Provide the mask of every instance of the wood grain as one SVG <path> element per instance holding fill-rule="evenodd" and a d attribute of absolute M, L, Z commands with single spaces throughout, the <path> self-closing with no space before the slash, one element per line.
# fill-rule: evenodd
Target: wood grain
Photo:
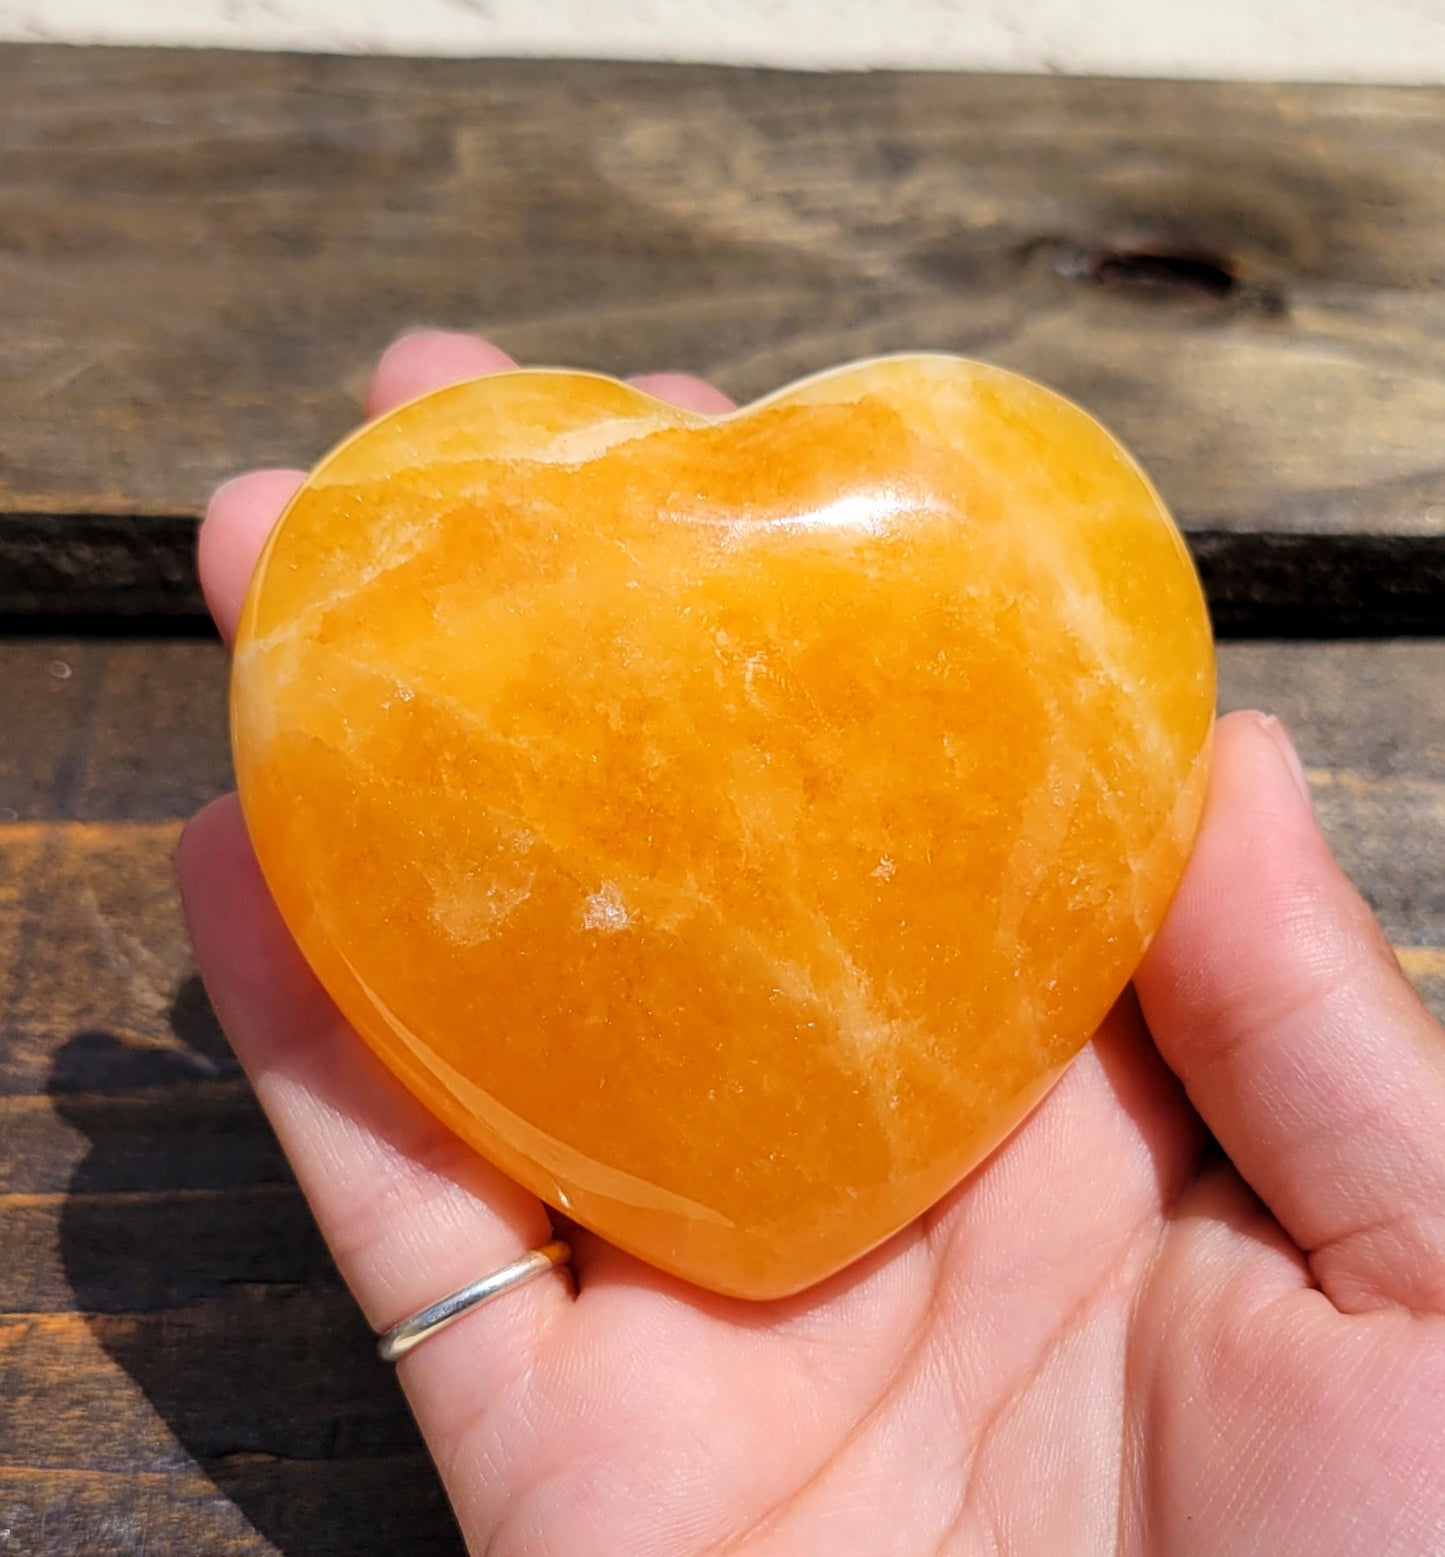
<path fill-rule="evenodd" d="M 695 67 L 393 60 L 7 47 L 0 62 L 0 613 L 197 613 L 189 552 L 194 518 L 214 482 L 256 463 L 310 463 L 353 423 L 370 361 L 396 331 L 417 322 L 483 329 L 523 359 L 629 372 L 666 365 L 706 373 L 743 398 L 840 359 L 893 350 L 940 349 L 982 355 L 1051 381 L 1096 411 L 1137 449 L 1194 538 L 1225 631 L 1439 631 L 1445 624 L 1445 180 L 1445 90 L 1160 83 L 879 73 L 829 76 Z"/>
<path fill-rule="evenodd" d="M 395 1454 L 412 1459 L 418 1446 L 406 1413 L 397 1411 L 395 1379 L 376 1354 L 373 1339 L 333 1277 L 308 1286 L 296 1282 L 235 1283 L 224 1299 L 151 1306 L 147 1312 L 20 1314 L 0 1320 L 0 1434 L 44 1413 L 44 1393 L 53 1395 L 43 1434 L 31 1438 L 29 1464 L 35 1469 L 158 1472 L 186 1463 L 187 1455 L 215 1461 L 231 1455 L 267 1456 L 275 1461 L 376 1460 Z M 116 1400 L 114 1362 L 129 1356 L 138 1369 L 144 1352 L 175 1354 L 168 1379 L 160 1356 L 143 1358 L 148 1377 L 137 1381 L 150 1402 L 132 1392 Z M 184 1450 L 173 1440 L 178 1423 L 153 1420 L 154 1395 L 162 1388 L 174 1389 L 170 1415 L 186 1414 Z M 75 1277 L 95 1279 L 103 1271 L 99 1250 L 92 1266 L 82 1270 L 73 1257 L 69 1267 Z M 255 1395 L 268 1395 L 269 1412 L 255 1413 Z M 270 1365 L 266 1376 L 251 1376 L 259 1356 Z M 54 1390 L 53 1379 L 64 1379 L 64 1390 Z"/>
<path fill-rule="evenodd" d="M 0 822 L 30 819 L 176 821 L 230 787 L 230 762 L 226 729 L 227 663 L 218 642 L 181 640 L 159 644 L 147 640 L 30 638 L 0 641 L 0 677 L 6 717 L 15 738 L 0 741 Z"/>
<path fill-rule="evenodd" d="M 0 685 L 10 689 L 10 736 L 1 748 L 0 899 L 0 1318 L 0 1500 L 11 1548 L 33 1557 L 192 1557 L 381 1557 L 400 1551 L 431 1557 L 460 1553 L 460 1541 L 391 1373 L 382 1367 L 194 977 L 172 886 L 170 856 L 182 817 L 228 784 L 224 654 L 218 644 L 94 639 L 0 641 Z M 1225 645 L 1220 659 L 1223 705 L 1266 705 L 1290 722 L 1309 768 L 1324 824 L 1437 1012 L 1445 1008 L 1445 642 Z"/>
<path fill-rule="evenodd" d="M 25 1557 L 332 1557 L 463 1557 L 463 1547 L 424 1452 L 417 1447 L 409 1457 L 290 1462 L 262 1453 L 230 1452 L 202 1469 L 194 1463 L 156 1472 L 31 1469 L 0 1465 L 0 1508 L 4 1508 L 11 1550 Z"/>
<path fill-rule="evenodd" d="M 17 703 L 21 723 L 0 757 L 0 805 L 18 817 L 0 828 L 0 903 L 0 974 L 7 1039 L 0 1049 L 0 1096 L 40 1092 L 58 1045 L 87 1030 L 114 1034 L 120 1043 L 85 1060 L 86 1080 L 66 1081 L 66 1090 L 131 1090 L 154 1073 L 165 1086 L 235 1076 L 222 1044 L 208 1039 L 213 1057 L 197 1070 L 191 1059 L 211 1020 L 196 990 L 186 984 L 190 965 L 177 914 L 168 861 L 183 816 L 228 787 L 224 652 L 215 644 L 50 639 L 0 642 L 0 684 L 24 690 Z M 1321 817 L 1343 862 L 1375 906 L 1394 941 L 1406 947 L 1445 946 L 1445 942 L 1445 641 L 1397 643 L 1224 645 L 1220 655 L 1221 705 L 1267 707 L 1290 723 L 1311 773 Z"/>
<path fill-rule="evenodd" d="M 195 624 L 202 612 L 191 558 L 197 514 L 216 481 L 257 463 L 309 464 L 355 421 L 371 360 L 394 333 L 418 322 L 484 330 L 525 361 L 576 363 L 622 374 L 666 365 L 711 375 L 741 399 L 848 356 L 926 348 L 979 354 L 1057 384 L 1128 439 L 1182 518 L 1225 634 L 1445 634 L 1445 90 L 1251 86 L 886 74 L 823 76 L 686 67 L 395 60 L 0 47 L 0 626 L 0 649 L 0 1548 L 37 1557 L 314 1557 L 460 1553 L 460 1541 L 391 1373 L 380 1364 L 194 976 L 169 865 L 182 817 L 228 786 L 224 655 L 213 641 L 40 637 L 47 622 Z M 1293 728 L 1326 830 L 1435 1011 L 1445 1006 L 1445 640 L 1227 644 L 1221 655 L 1221 705 L 1268 707 Z"/>
<path fill-rule="evenodd" d="M 169 868 L 177 821 L 27 821 L 0 825 L 0 877 L 17 925 L 0 962 L 0 1359 L 0 1496 L 17 1550 L 48 1557 L 84 1552 L 186 1557 L 193 1553 L 459 1553 L 462 1546 L 393 1376 L 380 1362 L 191 970 Z M 138 703 L 102 700 L 89 739 L 94 750 L 125 729 L 134 746 L 146 741 Z M 106 681 L 105 655 L 70 645 L 76 675 Z M 48 793 L 71 809 L 87 786 L 62 783 Z"/>
<path fill-rule="evenodd" d="M 0 684 L 15 691 L 0 776 L 0 882 L 0 1294 L 0 1501 L 12 1548 L 33 1557 L 316 1556 L 460 1553 L 459 1538 L 390 1372 L 382 1367 L 193 975 L 171 882 L 170 854 L 182 815 L 227 785 L 224 653 L 214 643 L 48 640 L 0 641 Z M 1289 721 L 1309 769 L 1325 826 L 1437 1013 L 1445 1008 L 1445 641 L 1405 643 L 1225 645 L 1221 655 L 1222 704 L 1267 706 Z"/>

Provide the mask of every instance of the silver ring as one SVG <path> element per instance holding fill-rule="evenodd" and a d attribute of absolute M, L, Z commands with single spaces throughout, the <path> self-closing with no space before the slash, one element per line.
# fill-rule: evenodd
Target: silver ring
<path fill-rule="evenodd" d="M 456 1291 L 398 1323 L 380 1336 L 377 1350 L 384 1361 L 395 1362 L 431 1335 L 448 1326 L 472 1310 L 545 1274 L 568 1260 L 571 1250 L 565 1242 L 554 1240 L 524 1255 L 491 1274 Z"/>

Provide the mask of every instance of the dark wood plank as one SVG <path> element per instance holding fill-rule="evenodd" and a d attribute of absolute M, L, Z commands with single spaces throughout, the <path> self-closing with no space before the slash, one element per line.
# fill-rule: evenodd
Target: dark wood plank
<path fill-rule="evenodd" d="M 67 1312 L 0 1316 L 0 1443 L 26 1446 L 21 1461 L 36 1468 L 150 1472 L 177 1468 L 189 1458 L 215 1462 L 239 1453 L 289 1461 L 372 1460 L 395 1454 L 411 1461 L 418 1448 L 417 1435 L 400 1404 L 394 1372 L 381 1363 L 369 1332 L 333 1276 L 315 1287 L 235 1284 L 225 1298 L 126 1314 Z M 140 1386 L 143 1397 L 117 1401 L 114 1376 L 117 1363 Z M 44 1426 L 25 1442 L 27 1421 Z M 269 1411 L 257 1413 L 258 1396 L 268 1396 Z"/>
<path fill-rule="evenodd" d="M 149 1473 L 35 1469 L 0 1465 L 0 1496 L 11 1550 L 23 1557 L 397 1557 L 463 1557 L 463 1548 L 425 1454 L 383 1459 L 285 1462 L 263 1454 L 231 1453 L 203 1469 L 194 1466 Z"/>
<path fill-rule="evenodd" d="M 1306 766 L 1323 771 L 1333 769 L 1369 778 L 1445 780 L 1445 641 L 1380 643 L 1225 644 L 1219 652 L 1220 701 L 1223 708 L 1257 707 L 1278 715 L 1290 725 Z"/>
<path fill-rule="evenodd" d="M 0 643 L 0 684 L 19 688 L 0 777 L 18 819 L 0 824 L 0 1248 L 0 1503 L 13 1548 L 45 1557 L 83 1553 L 216 1554 L 452 1554 L 461 1545 L 390 1372 L 382 1367 L 204 999 L 186 948 L 169 867 L 180 816 L 226 784 L 225 658 L 218 644 L 171 642 L 138 645 L 97 640 Z M 1263 704 L 1288 720 L 1299 742 L 1327 831 L 1401 950 L 1402 962 L 1438 1012 L 1445 1012 L 1445 641 L 1332 645 L 1226 644 L 1220 657 L 1223 705 Z"/>
<path fill-rule="evenodd" d="M 982 355 L 1049 380 L 1093 408 L 1134 446 L 1192 532 L 1225 629 L 1439 630 L 1445 593 L 1445 505 L 1438 431 L 1445 414 L 1445 89 L 1224 85 L 879 73 L 830 76 L 696 67 L 508 61 L 456 62 L 12 47 L 0 49 L 0 411 L 0 612 L 195 612 L 190 526 L 211 485 L 236 469 L 272 461 L 309 464 L 353 422 L 369 362 L 394 332 L 415 321 L 485 329 L 526 361 L 570 361 L 622 373 L 666 364 L 710 374 L 743 398 L 835 361 L 888 350 L 941 349 Z"/>
<path fill-rule="evenodd" d="M 54 1176 L 55 1166 L 33 1170 L 9 1154 L 24 1142 L 44 1165 L 61 1146 L 46 1124 L 10 1101 L 77 1086 L 86 1093 L 130 1093 L 194 1084 L 197 1072 L 228 1063 L 197 1047 L 178 1014 L 191 992 L 189 956 L 174 900 L 170 864 L 174 832 L 121 826 L 113 831 L 99 826 L 74 839 L 61 827 L 47 851 L 15 851 L 0 829 L 0 872 L 28 864 L 28 888 L 19 907 L 20 935 L 29 949 L 0 972 L 0 1122 L 16 1114 L 24 1124 L 0 1138 L 0 1180 L 29 1191 L 31 1170 Z M 1314 768 L 1311 773 L 1321 820 L 1343 865 L 1370 901 L 1392 941 L 1421 976 L 1422 991 L 1445 1018 L 1445 971 L 1426 953 L 1445 946 L 1445 785 L 1437 780 L 1367 779 L 1340 770 Z M 227 1099 L 198 1097 L 192 1129 L 224 1116 Z M 137 1122 L 111 1124 L 98 1104 L 95 1128 L 143 1130 Z M 233 1149 L 223 1136 L 205 1146 L 210 1155 Z M 88 1040 L 67 1056 L 62 1050 L 80 1037 Z M 150 1129 L 166 1129 L 164 1114 L 156 1114 Z"/>
<path fill-rule="evenodd" d="M 1254 706 L 1276 713 L 1290 726 L 1308 771 L 1321 824 L 1345 867 L 1393 938 L 1408 972 L 1439 1015 L 1445 1016 L 1445 724 L 1445 642 L 1363 644 L 1230 644 L 1220 654 L 1221 706 L 1227 708 Z"/>
<path fill-rule="evenodd" d="M 172 644 L 151 647 L 56 642 L 0 645 L 0 678 L 18 685 L 47 678 L 57 662 L 76 667 L 62 687 L 97 709 L 66 742 L 47 740 L 56 699 L 47 686 L 32 719 L 9 749 L 7 783 L 46 819 L 0 828 L 0 889 L 10 909 L 0 920 L 0 976 L 4 986 L 0 1092 L 32 1097 L 48 1085 L 60 1046 L 85 1033 L 108 1035 L 53 1083 L 63 1090 L 119 1091 L 197 1083 L 236 1074 L 193 986 L 168 865 L 180 817 L 225 786 L 224 659 L 218 645 Z M 1321 817 L 1342 861 L 1424 977 L 1423 952 L 1445 942 L 1445 643 L 1225 646 L 1221 655 L 1222 706 L 1259 705 L 1276 710 L 1293 726 L 1312 776 Z M 175 818 L 118 826 L 97 819 L 106 814 Z"/>
<path fill-rule="evenodd" d="M 6 689 L 10 738 L 0 749 L 0 821 L 178 821 L 231 784 L 227 728 L 227 658 L 214 641 L 50 637 L 0 640 L 0 685 Z M 1253 705 L 1272 710 L 1296 726 L 1307 762 L 1373 777 L 1438 777 L 1445 773 L 1445 641 L 1224 644 L 1219 653 L 1220 702 L 1224 709 Z"/>
<path fill-rule="evenodd" d="M 0 1093 L 43 1091 L 66 1043 L 82 1034 L 103 1033 L 115 1041 L 98 1047 L 82 1083 L 84 1090 L 114 1091 L 174 1079 L 175 1070 L 203 1073 L 217 1062 L 193 1043 L 200 1022 L 187 1034 L 178 1018 L 191 969 L 170 864 L 179 824 L 11 824 L 0 829 L 0 880 L 16 884 L 13 924 L 0 950 Z"/>
<path fill-rule="evenodd" d="M 0 922 L 1 1023 L 0 1095 L 43 1092 L 60 1044 L 87 1032 L 110 1035 L 64 1089 L 112 1091 L 206 1079 L 229 1059 L 206 1035 L 206 1018 L 194 992 L 168 864 L 180 819 L 227 783 L 223 652 L 214 644 L 139 645 L 55 641 L 0 644 L 0 682 L 45 684 L 6 758 L 7 793 L 28 797 L 32 820 L 0 828 L 0 889 L 12 906 Z M 1396 644 L 1226 645 L 1221 654 L 1221 702 L 1226 708 L 1254 703 L 1277 711 L 1294 727 L 1315 784 L 1321 817 L 1347 869 L 1371 901 L 1395 942 L 1405 949 L 1444 946 L 1445 942 L 1445 644 L 1431 641 Z M 79 708 L 94 707 L 63 740 L 48 737 L 72 685 Z M 59 662 L 74 669 L 53 694 L 49 667 Z M 126 827 L 101 821 L 106 814 L 147 819 Z"/>
<path fill-rule="evenodd" d="M 296 1553 L 460 1552 L 460 1542 L 391 1371 L 377 1360 L 369 1333 L 339 1281 L 305 1205 L 192 977 L 175 989 L 162 1028 L 143 997 L 134 1018 L 111 1031 L 87 1026 L 52 1049 L 45 1096 L 0 1096 L 0 1238 L 7 1255 L 0 1281 L 0 1482 L 12 1497 L 11 1529 L 32 1532 L 37 1557 L 82 1551 Z M 88 944 L 81 934 L 71 954 L 103 980 L 115 972 L 107 937 Z M 128 825 L 152 851 L 156 880 L 166 876 L 166 830 Z M 155 932 L 144 914 L 132 929 L 139 945 Z M 149 1514 L 132 1523 L 139 1488 Z M 32 1522 L 44 1510 L 43 1541 Z"/>
<path fill-rule="evenodd" d="M 278 1166 L 275 1183 L 198 1190 L 172 1156 L 169 1182 L 151 1190 L 126 1191 L 106 1180 L 113 1168 L 127 1166 L 111 1129 L 127 1112 L 119 1107 L 101 1125 L 82 1164 L 76 1164 L 75 1185 L 56 1194 L 0 1196 L 0 1216 L 5 1228 L 6 1266 L 0 1273 L 0 1313 L 34 1315 L 82 1310 L 90 1314 L 158 1314 L 206 1302 L 229 1301 L 241 1287 L 314 1289 L 335 1283 L 330 1261 L 317 1238 L 303 1198 Z M 228 1166 L 226 1153 L 201 1153 L 205 1178 Z M 253 1116 L 246 1119 L 250 1141 L 265 1140 Z M 101 1186 L 92 1192 L 82 1187 L 89 1179 Z M 58 1247 L 66 1258 L 58 1265 L 53 1256 Z M 70 1114 L 61 1104 L 56 1111 L 63 1120 Z M 331 1307 L 341 1310 L 344 1300 L 337 1296 Z"/>
<path fill-rule="evenodd" d="M 169 820 L 181 818 L 230 787 L 230 761 L 226 731 L 227 661 L 218 642 L 177 640 L 160 647 L 148 640 L 24 638 L 0 641 L 0 681 L 8 723 L 20 738 L 0 742 L 0 820 L 50 819 Z"/>
<path fill-rule="evenodd" d="M 52 1217 L 62 1196 L 107 1192 L 145 1196 L 182 1187 L 200 1197 L 239 1188 L 267 1192 L 290 1181 L 278 1148 L 259 1124 L 252 1092 L 211 1019 L 198 983 L 182 983 L 177 1008 L 193 1003 L 206 1025 L 202 1032 L 182 1017 L 175 1024 L 185 1043 L 154 1050 L 146 1074 L 136 1077 L 134 1055 L 124 1054 L 131 1076 L 117 1076 L 109 1063 L 122 1042 L 102 1029 L 79 1032 L 53 1053 L 44 1093 L 13 1092 L 0 1096 L 0 1132 L 6 1143 L 0 1158 L 0 1213 L 12 1235 L 21 1216 Z M 0 1274 L 0 1311 L 7 1306 L 5 1282 L 23 1278 L 14 1271 Z M 202 1067 L 215 1071 L 213 1078 L 196 1075 Z"/>

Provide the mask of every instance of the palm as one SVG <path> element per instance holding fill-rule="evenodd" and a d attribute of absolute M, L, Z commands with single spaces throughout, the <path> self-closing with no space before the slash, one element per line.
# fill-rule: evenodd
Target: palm
<path fill-rule="evenodd" d="M 473 1550 L 507 1554 L 836 1554 L 1152 1552 L 1424 1552 L 1445 1541 L 1445 1319 L 1445 1232 L 1445 1042 L 1403 983 L 1307 819 L 1264 727 L 1245 720 L 1222 729 L 1209 810 L 1186 885 L 1137 983 L 1152 1035 L 1132 994 L 1020 1132 L 931 1214 L 826 1286 L 779 1305 L 713 1298 L 660 1275 L 581 1231 L 574 1233 L 575 1302 L 553 1277 L 430 1339 L 403 1363 L 403 1379 Z M 347 1277 L 372 1323 L 383 1326 L 547 1237 L 546 1211 L 439 1128 L 368 1056 L 311 978 L 267 898 L 232 800 L 203 812 L 184 840 L 179 866 L 203 974 Z M 208 595 L 228 635 L 258 545 L 296 478 L 275 473 L 247 479 L 218 500 L 201 559 Z M 400 346 L 379 373 L 373 406 L 505 360 L 479 342 L 433 338 Z M 665 387 L 704 410 L 714 392 L 687 383 Z"/>
<path fill-rule="evenodd" d="M 489 1446 L 474 1464 L 491 1464 L 515 1410 L 531 1421 L 550 1453 L 514 1463 L 489 1552 L 849 1553 L 1295 1550 L 1302 1525 L 1318 1531 L 1321 1506 L 1338 1497 L 1348 1518 L 1336 1548 L 1311 1537 L 1313 1551 L 1386 1552 L 1399 1500 L 1385 1469 L 1438 1431 L 1445 1413 L 1422 1377 L 1413 1410 L 1392 1402 L 1393 1423 L 1363 1421 L 1343 1391 L 1365 1352 L 1378 1368 L 1399 1370 L 1409 1354 L 1409 1329 L 1343 1318 L 1318 1294 L 1302 1261 L 1228 1166 L 1209 1156 L 1207 1134 L 1155 1054 L 1131 1001 L 1024 1129 L 959 1192 L 874 1257 L 818 1293 L 766 1309 L 700 1297 L 614 1253 L 595 1264 L 555 1359 L 540 1356 L 522 1401 L 475 1425 Z M 1253 1474 L 1278 1488 L 1269 1520 L 1238 1503 L 1235 1461 L 1247 1448 Z M 1278 1401 L 1309 1395 L 1321 1409 L 1274 1421 Z M 580 1380 L 598 1409 L 578 1422 L 575 1389 Z M 1350 1481 L 1331 1481 L 1326 1467 L 1348 1450 Z M 1364 1466 L 1353 1446 L 1371 1444 Z"/>
<path fill-rule="evenodd" d="M 1141 1329 L 1136 1299 L 1169 1224 L 1169 1208 L 1193 1177 L 1204 1134 L 1149 1045 L 1132 1005 L 1122 1010 L 1031 1121 L 965 1187 L 859 1267 L 814 1293 L 766 1308 L 701 1297 L 615 1254 L 589 1260 L 589 1275 L 560 1346 L 604 1407 L 585 1429 L 572 1424 L 568 1382 L 541 1360 L 525 1411 L 553 1424 L 546 1436 L 574 1479 L 561 1490 L 528 1483 L 541 1467 L 520 1465 L 496 1551 L 898 1552 L 1103 1549 L 1118 1521 L 1121 1454 L 1135 1409 L 1125 1397 L 1125 1353 Z M 1060 1452 L 1053 1467 L 1030 1446 L 1052 1440 Z"/>

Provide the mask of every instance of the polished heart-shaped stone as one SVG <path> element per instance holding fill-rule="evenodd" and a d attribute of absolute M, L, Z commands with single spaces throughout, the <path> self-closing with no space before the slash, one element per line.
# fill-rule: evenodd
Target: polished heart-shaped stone
<path fill-rule="evenodd" d="M 288 926 L 339 1008 L 403 1083 L 455 1132 L 554 1207 L 653 1264 L 720 1292 L 762 1298 L 801 1290 L 878 1244 L 946 1193 L 1017 1125 L 1100 1023 L 1130 978 L 1176 887 L 1201 809 L 1215 694 L 1206 606 L 1184 545 L 1155 491 L 1116 442 L 1074 405 L 1013 374 L 951 357 L 916 355 L 844 367 L 717 419 L 678 410 L 612 379 L 569 372 L 517 372 L 462 384 L 409 404 L 359 432 L 313 472 L 274 530 L 248 596 L 235 657 L 232 725 L 241 800 L 262 869 Z"/>

